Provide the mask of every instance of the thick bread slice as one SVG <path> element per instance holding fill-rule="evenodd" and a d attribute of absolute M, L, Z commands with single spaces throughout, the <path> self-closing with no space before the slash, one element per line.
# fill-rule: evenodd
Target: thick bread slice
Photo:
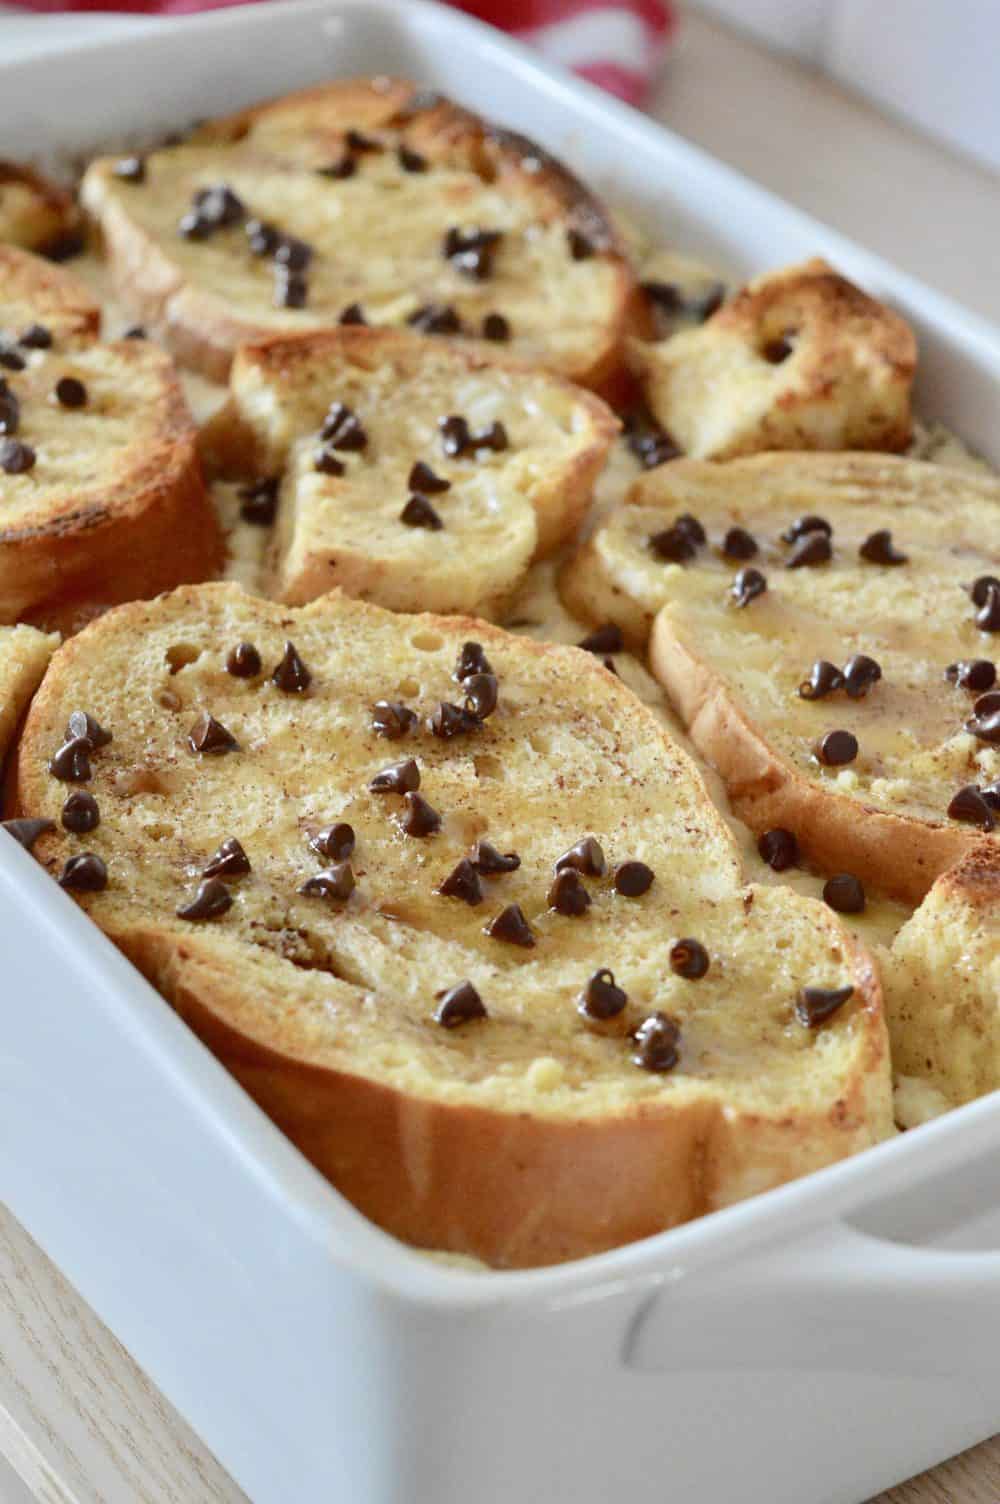
<path fill-rule="evenodd" d="M 78 227 L 78 217 L 72 195 L 25 164 L 0 160 L 0 244 L 11 245 L 44 254 L 58 253 Z"/>
<path fill-rule="evenodd" d="M 749 284 L 702 325 L 656 343 L 633 342 L 633 359 L 651 411 L 685 453 L 695 458 L 725 459 L 767 450 L 904 449 L 911 433 L 910 392 L 918 355 L 914 335 L 904 320 L 834 271 L 826 262 L 817 259 L 767 275 Z"/>
<path fill-rule="evenodd" d="M 282 476 L 269 594 L 300 604 L 336 587 L 395 610 L 458 610 L 495 616 L 520 582 L 533 558 L 549 552 L 576 532 L 619 424 L 600 399 L 556 376 L 507 362 L 489 361 L 451 341 L 432 341 L 407 332 L 346 328 L 305 337 L 277 338 L 240 349 L 233 364 L 230 401 L 203 433 L 202 449 L 210 469 L 230 474 Z M 317 467 L 317 456 L 326 450 L 320 430 L 333 402 L 347 406 L 363 427 L 363 449 L 332 442 L 335 473 Z M 423 489 L 407 479 L 419 460 L 450 488 L 426 493 L 440 527 L 409 525 L 400 517 L 411 495 Z M 503 448 L 471 447 L 452 457 L 445 450 L 441 423 L 457 414 L 474 434 L 486 435 L 502 424 Z"/>
<path fill-rule="evenodd" d="M 0 266 L 11 274 L 0 296 L 0 329 L 5 347 L 2 445 L 24 446 L 29 458 L 0 466 L 0 622 L 25 618 L 66 627 L 76 624 L 81 601 L 89 614 L 110 603 L 152 595 L 183 580 L 210 578 L 220 558 L 218 530 L 202 479 L 195 430 L 170 359 L 146 341 L 98 342 L 93 336 L 98 315 L 84 290 L 66 273 L 21 251 L 0 249 Z M 36 336 L 17 342 L 31 324 L 42 325 L 50 340 L 40 349 Z M 69 382 L 68 399 L 56 395 Z"/>
<path fill-rule="evenodd" d="M 996 657 L 996 635 L 979 629 L 967 586 L 979 576 L 996 573 L 1000 557 L 993 540 L 1000 509 L 1000 481 L 883 455 L 765 455 L 720 466 L 683 460 L 659 467 L 636 484 L 626 505 L 592 538 L 562 579 L 565 596 L 593 619 L 615 619 L 638 645 L 655 615 L 651 662 L 700 751 L 725 777 L 736 812 L 757 832 L 779 825 L 793 830 L 805 855 L 824 871 L 846 870 L 904 900 L 919 902 L 937 875 L 980 839 L 976 827 L 947 818 L 949 803 L 961 787 L 1000 779 L 1000 747 L 965 730 L 975 697 L 945 680 L 945 668 L 957 660 Z M 842 689 L 816 701 L 799 697 L 798 688 L 819 658 L 841 667 L 856 652 L 878 660 L 883 678 L 862 698 L 849 698 Z M 833 558 L 812 567 L 785 568 L 792 548 L 779 537 L 801 514 L 819 514 L 833 527 Z M 709 538 L 686 564 L 663 562 L 649 542 L 686 513 L 698 518 Z M 821 767 L 813 751 L 817 740 L 834 728 L 855 734 L 860 754 L 846 766 Z M 859 557 L 861 543 L 885 529 L 908 561 L 895 567 Z M 767 578 L 767 591 L 740 610 L 730 585 L 741 568 L 756 568 Z M 722 537 L 735 525 L 750 531 L 760 551 L 748 560 L 721 556 Z"/>
<path fill-rule="evenodd" d="M 56 633 L 43 633 L 27 625 L 0 627 L 0 766 L 3 761 L 17 726 L 31 698 L 42 679 L 51 656 L 60 642 Z"/>
<path fill-rule="evenodd" d="M 567 170 L 523 138 L 493 128 L 449 102 L 421 95 L 405 81 L 378 79 L 335 82 L 272 102 L 208 126 L 187 143 L 150 154 L 142 183 L 122 180 L 111 159 L 93 163 L 84 180 L 81 199 L 102 227 L 119 294 L 135 315 L 157 328 L 184 363 L 223 380 L 237 344 L 275 332 L 299 332 L 336 324 L 344 308 L 359 302 L 369 323 L 399 325 L 430 304 L 453 308 L 467 336 L 479 340 L 486 317 L 499 313 L 509 324 L 511 352 L 593 387 L 612 385 L 621 370 L 621 344 L 633 305 L 633 275 L 602 207 Z M 305 307 L 276 307 L 274 262 L 269 254 L 253 255 L 243 226 L 249 216 L 311 246 Z M 224 182 L 246 210 L 202 239 L 184 239 L 177 227 L 199 190 Z M 443 254 L 449 229 L 500 232 L 480 262 Z"/>
<path fill-rule="evenodd" d="M 89 759 L 102 822 L 88 837 L 45 836 L 35 850 L 53 871 L 86 848 L 105 859 L 109 886 L 80 900 L 301 1148 L 368 1215 L 409 1241 L 517 1266 L 572 1258 L 642 1236 L 839 1158 L 891 1133 L 888 1061 L 878 982 L 871 962 L 828 909 L 777 889 L 744 887 L 733 844 L 692 763 L 617 679 L 577 649 L 541 646 L 472 620 L 397 616 L 335 594 L 300 610 L 251 598 L 235 587 L 212 584 L 106 614 L 60 651 L 31 710 L 16 762 L 15 809 L 55 816 L 67 792 L 47 771 L 71 710 L 87 708 L 114 736 Z M 499 680 L 499 707 L 476 731 L 444 741 L 418 726 L 400 743 L 372 732 L 372 700 L 401 697 L 425 718 L 441 700 L 461 697 L 452 675 L 461 644 L 480 639 Z M 648 862 L 656 879 L 642 898 L 618 896 L 609 878 L 585 878 L 593 907 L 575 919 L 547 907 L 554 860 L 587 832 L 598 836 L 612 866 L 630 857 Z M 229 880 L 232 908 L 201 924 L 176 917 L 214 849 L 227 836 L 243 842 L 253 872 Z M 346 821 L 356 833 L 354 894 L 340 906 L 298 891 L 327 864 L 308 847 L 312 831 Z M 521 856 L 518 870 L 483 881 L 484 901 L 474 906 L 434 891 L 480 838 Z M 418 762 L 421 794 L 442 817 L 436 835 L 403 835 L 403 797 L 368 792 L 373 774 L 408 755 Z M 679 1064 L 667 1073 L 638 1068 L 626 1031 L 657 1009 L 680 1022 Z M 624 1012 L 598 1031 L 583 1024 L 575 1001 L 593 973 L 607 966 L 630 997 Z M 793 1010 L 799 988 L 853 986 L 854 994 L 819 1030 L 800 1025 Z M 442 991 L 469 978 L 490 1015 L 449 1029 L 432 1020 Z M 193 755 L 187 735 L 204 711 L 216 716 L 240 746 L 226 756 Z M 527 949 L 485 935 L 483 927 L 510 904 L 520 904 L 537 942 Z M 312 676 L 306 693 L 282 693 L 268 676 L 290 638 Z M 672 940 L 699 938 L 711 957 L 707 976 L 687 982 L 670 967 Z M 225 672 L 226 655 L 241 641 L 256 644 L 264 673 L 246 680 Z"/>

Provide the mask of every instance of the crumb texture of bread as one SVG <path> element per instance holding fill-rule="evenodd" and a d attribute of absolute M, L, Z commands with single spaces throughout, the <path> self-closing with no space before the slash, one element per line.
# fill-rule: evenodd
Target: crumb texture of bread
<path fill-rule="evenodd" d="M 913 333 L 902 318 L 866 294 L 819 258 L 766 275 L 748 284 L 701 325 L 656 342 L 632 341 L 633 362 L 652 413 L 685 453 L 693 458 L 721 460 L 771 450 L 902 450 L 911 436 L 910 394 L 918 353 Z"/>
<path fill-rule="evenodd" d="M 506 321 L 510 352 L 600 390 L 615 383 L 622 370 L 622 350 L 634 303 L 633 273 L 602 206 L 568 171 L 532 143 L 486 124 L 448 101 L 421 99 L 413 84 L 380 79 L 335 82 L 257 107 L 229 120 L 211 123 L 183 144 L 149 154 L 142 182 L 122 182 L 111 159 L 92 163 L 83 182 L 81 200 L 102 229 L 118 294 L 134 315 L 157 327 L 181 361 L 222 380 L 238 344 L 273 332 L 298 332 L 335 325 L 344 309 L 359 303 L 369 324 L 400 326 L 429 308 L 448 309 L 472 344 L 491 339 L 485 321 L 496 314 Z M 255 254 L 245 229 L 250 220 L 310 247 L 302 307 L 275 297 L 275 263 L 268 253 Z M 241 207 L 214 233 L 186 238 L 177 229 L 200 190 L 227 186 Z M 449 232 L 490 236 L 482 251 L 446 241 Z"/>
<path fill-rule="evenodd" d="M 48 262 L 12 245 L 0 244 L 0 330 L 6 339 L 16 341 L 18 335 L 34 324 L 42 323 L 58 340 L 66 343 L 81 342 L 97 335 L 101 321 L 101 305 L 85 283 L 66 268 Z"/>
<path fill-rule="evenodd" d="M 0 159 L 0 243 L 39 253 L 55 252 L 77 228 L 78 216 L 72 196 L 62 188 L 25 164 Z"/>
<path fill-rule="evenodd" d="M 50 659 L 60 640 L 57 633 L 44 633 L 28 625 L 0 626 L 0 766 L 2 764 L 17 727 L 31 698 L 42 679 Z"/>
<path fill-rule="evenodd" d="M 840 1158 L 892 1133 L 889 1064 L 879 982 L 871 960 L 826 907 L 774 887 L 745 886 L 734 845 L 693 764 L 635 697 L 587 653 L 534 643 L 478 621 L 395 615 L 337 594 L 299 609 L 251 598 L 233 585 L 208 585 L 111 611 L 60 649 L 30 710 L 12 781 L 15 811 L 56 818 L 66 791 L 47 771 L 70 711 L 85 706 L 114 737 L 90 759 L 101 824 L 82 841 L 60 830 L 39 840 L 35 853 L 54 872 L 84 844 L 107 863 L 108 888 L 79 900 L 307 1155 L 362 1211 L 405 1240 L 511 1267 L 560 1261 L 643 1236 Z M 648 863 L 655 881 L 640 898 L 623 897 L 609 876 L 583 878 L 592 904 L 579 918 L 555 912 L 547 898 L 557 857 L 587 833 L 599 838 L 611 870 L 628 858 Z M 449 741 L 431 735 L 426 723 L 438 703 L 458 696 L 453 673 L 462 643 L 479 641 L 499 681 L 499 705 L 481 725 Z M 252 871 L 225 879 L 232 906 L 204 923 L 178 917 L 217 845 L 232 836 L 243 843 Z M 335 903 L 299 891 L 324 865 L 309 838 L 336 821 L 353 827 L 355 890 Z M 369 791 L 373 774 L 409 756 L 440 825 L 429 835 L 407 834 L 404 796 Z M 436 891 L 480 839 L 521 857 L 517 870 L 482 878 L 479 904 Z M 678 1065 L 664 1074 L 634 1065 L 631 1029 L 658 1010 L 679 1024 Z M 576 1006 L 581 989 L 605 967 L 628 994 L 624 1011 L 599 1027 L 585 1024 Z M 476 988 L 489 1016 L 446 1029 L 433 1020 L 443 990 L 466 980 Z M 804 1028 L 793 1011 L 800 988 L 854 988 L 822 1029 Z M 373 730 L 372 702 L 402 699 L 420 718 L 403 741 L 386 741 Z M 188 736 L 205 712 L 215 717 L 237 742 L 225 756 L 193 753 Z M 679 975 L 668 958 L 674 939 L 691 936 L 706 947 L 709 971 L 695 982 Z M 303 692 L 283 693 L 270 676 L 290 640 L 312 676 Z M 484 930 L 508 906 L 520 905 L 535 945 L 506 944 Z M 257 648 L 262 672 L 247 679 L 225 671 L 230 650 L 241 642 Z"/>

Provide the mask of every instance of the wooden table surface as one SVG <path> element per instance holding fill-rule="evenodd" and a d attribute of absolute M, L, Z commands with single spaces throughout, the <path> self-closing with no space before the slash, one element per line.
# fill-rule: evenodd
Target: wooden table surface
<path fill-rule="evenodd" d="M 668 68 L 651 107 L 658 118 L 780 193 L 979 311 L 1000 321 L 1000 280 L 991 275 L 996 246 L 1000 241 L 1000 186 L 993 176 L 887 119 L 799 64 L 780 59 L 722 27 L 690 14 L 678 54 Z M 245 1496 L 8 1212 L 0 1206 L 0 1504 L 246 1504 Z M 1000 1437 L 880 1497 L 876 1504 L 996 1504 L 1000 1497 Z M 885 213 L 885 183 L 893 183 L 892 213 Z M 802 150 L 804 120 L 808 120 L 808 150 Z"/>

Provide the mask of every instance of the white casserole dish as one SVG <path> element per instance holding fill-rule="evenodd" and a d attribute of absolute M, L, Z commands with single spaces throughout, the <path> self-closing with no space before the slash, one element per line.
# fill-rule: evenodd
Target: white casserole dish
<path fill-rule="evenodd" d="M 615 1253 L 550 1270 L 511 1274 L 470 1273 L 426 1261 L 368 1224 L 309 1167 L 155 994 L 25 853 L 1 838 L 0 1195 L 258 1504 L 520 1504 L 690 1501 L 694 1504 L 853 1504 L 1000 1428 L 1000 1095 L 809 1179 Z M 333 74 L 399 72 L 416 77 L 535 137 L 681 247 L 748 271 L 820 252 L 914 321 L 922 343 L 919 406 L 1000 462 L 1000 335 L 649 122 L 460 15 L 408 0 L 309 0 L 179 21 L 132 40 L 91 43 L 34 61 L 0 65 L 0 155 L 82 154 L 118 138 L 134 140 Z"/>

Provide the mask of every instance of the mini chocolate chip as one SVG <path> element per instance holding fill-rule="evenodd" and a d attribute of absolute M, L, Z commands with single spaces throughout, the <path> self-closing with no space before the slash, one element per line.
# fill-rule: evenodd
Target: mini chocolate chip
<path fill-rule="evenodd" d="M 945 671 L 945 679 L 960 688 L 977 694 L 991 689 L 996 682 L 996 666 L 989 660 L 975 659 L 973 660 L 961 660 L 948 666 Z"/>
<path fill-rule="evenodd" d="M 461 228 L 452 226 L 446 232 L 442 245 L 442 254 L 460 274 L 476 280 L 485 280 L 491 275 L 494 254 L 501 238 L 501 232 L 477 227 Z"/>
<path fill-rule="evenodd" d="M 403 703 L 380 700 L 375 703 L 372 712 L 372 730 L 389 740 L 400 740 L 418 723 L 418 715 Z"/>
<path fill-rule="evenodd" d="M 737 608 L 744 608 L 751 602 L 767 591 L 767 579 L 757 568 L 749 567 L 738 572 L 734 579 L 730 588 L 730 593 Z"/>
<path fill-rule="evenodd" d="M 826 733 L 816 745 L 815 754 L 819 762 L 827 766 L 841 766 L 852 762 L 858 755 L 859 747 L 857 739 L 850 731 L 835 729 Z"/>
<path fill-rule="evenodd" d="M 408 173 L 420 173 L 426 171 L 428 166 L 427 159 L 404 143 L 397 148 L 397 157 L 400 167 Z"/>
<path fill-rule="evenodd" d="M 1000 711 L 1000 690 L 993 689 L 978 696 L 973 704 L 973 712 L 976 717 L 983 717 Z"/>
<path fill-rule="evenodd" d="M 418 492 L 413 492 L 399 515 L 399 520 L 407 526 L 436 531 L 444 529 L 444 524 L 440 516 L 430 501 Z"/>
<path fill-rule="evenodd" d="M 274 253 L 274 258 L 277 266 L 296 273 L 305 271 L 314 257 L 313 248 L 306 242 L 294 236 L 282 234 Z"/>
<path fill-rule="evenodd" d="M 50 349 L 53 343 L 53 337 L 51 331 L 44 325 L 37 323 L 31 323 L 18 337 L 18 342 L 23 348 L 38 349 Z"/>
<path fill-rule="evenodd" d="M 225 182 L 198 189 L 194 194 L 193 205 L 200 217 L 212 226 L 229 226 L 240 222 L 246 218 L 246 208 L 234 191 Z"/>
<path fill-rule="evenodd" d="M 594 246 L 592 241 L 578 229 L 571 227 L 567 232 L 567 241 L 570 254 L 573 260 L 578 261 L 590 258 L 594 253 Z"/>
<path fill-rule="evenodd" d="M 450 457 L 459 457 L 467 451 L 471 443 L 471 436 L 466 419 L 459 415 L 451 415 L 438 421 L 443 451 Z"/>
<path fill-rule="evenodd" d="M 994 709 L 984 714 L 978 714 L 965 723 L 965 730 L 981 741 L 993 745 L 1000 743 L 1000 709 Z M 992 698 L 987 695 L 984 699 Z"/>
<path fill-rule="evenodd" d="M 496 312 L 492 312 L 485 316 L 482 323 L 482 338 L 495 342 L 507 342 L 511 336 L 510 324 L 504 316 Z"/>
<path fill-rule="evenodd" d="M 367 326 L 368 322 L 360 303 L 355 302 L 346 306 L 341 312 L 338 318 L 338 323 L 343 326 Z"/>
<path fill-rule="evenodd" d="M 506 907 L 485 927 L 484 932 L 488 937 L 525 948 L 533 948 L 536 943 L 534 935 L 519 905 L 511 904 Z"/>
<path fill-rule="evenodd" d="M 188 738 L 189 747 L 193 752 L 208 755 L 223 755 L 238 749 L 238 743 L 235 737 L 207 711 L 202 713 L 192 726 Z"/>
<path fill-rule="evenodd" d="M 464 981 L 440 994 L 440 1000 L 433 1016 L 434 1022 L 447 1029 L 456 1028 L 466 1023 L 487 1018 L 488 1013 L 476 988 L 468 981 Z"/>
<path fill-rule="evenodd" d="M 801 698 L 808 700 L 816 700 L 844 687 L 845 683 L 844 674 L 832 663 L 827 660 L 816 660 L 811 667 L 809 678 L 799 684 L 798 693 Z"/>
<path fill-rule="evenodd" d="M 335 449 L 350 451 L 360 451 L 367 447 L 368 440 L 367 433 L 353 410 L 343 402 L 335 401 L 329 407 L 320 432 L 321 438 Z"/>
<path fill-rule="evenodd" d="M 591 906 L 591 898 L 577 871 L 570 867 L 565 867 L 557 872 L 548 890 L 547 901 L 550 908 L 567 917 L 580 917 Z"/>
<path fill-rule="evenodd" d="M 246 221 L 244 229 L 250 251 L 254 255 L 260 257 L 273 255 L 281 243 L 281 234 L 274 225 L 257 218 L 251 218 Z"/>
<path fill-rule="evenodd" d="M 623 651 L 624 643 L 622 632 L 619 626 L 614 623 L 605 623 L 597 628 L 577 643 L 578 647 L 588 652 L 599 655 L 613 654 Z"/>
<path fill-rule="evenodd" d="M 428 304 L 420 307 L 407 317 L 406 323 L 423 334 L 450 335 L 461 333 L 461 323 L 457 313 L 450 305 Z"/>
<path fill-rule="evenodd" d="M 426 495 L 433 495 L 443 493 L 451 489 L 451 482 L 437 475 L 430 466 L 423 461 L 418 460 L 412 465 L 408 478 L 408 485 L 410 490 Z"/>
<path fill-rule="evenodd" d="M 87 390 L 83 383 L 75 377 L 66 376 L 59 379 L 55 387 L 54 393 L 60 405 L 69 409 L 77 409 L 86 405 L 88 398 Z"/>
<path fill-rule="evenodd" d="M 971 784 L 959 789 L 948 805 L 947 813 L 950 818 L 977 826 L 985 832 L 991 831 L 996 823 L 991 805 L 977 785 Z"/>
<path fill-rule="evenodd" d="M 648 865 L 638 860 L 628 860 L 617 867 L 614 874 L 614 886 L 617 892 L 623 896 L 633 898 L 641 896 L 648 891 L 654 881 L 654 873 Z"/>
<path fill-rule="evenodd" d="M 832 528 L 829 522 L 816 515 L 808 514 L 799 517 L 784 531 L 780 535 L 782 542 L 793 544 L 806 534 L 813 532 L 822 532 L 828 537 L 832 536 Z"/>
<path fill-rule="evenodd" d="M 199 883 L 193 899 L 176 910 L 177 917 L 192 921 L 200 921 L 214 919 L 226 913 L 232 906 L 232 897 L 226 885 L 219 878 L 209 877 Z"/>
<path fill-rule="evenodd" d="M 473 862 L 467 858 L 462 858 L 435 891 L 442 896 L 457 898 L 472 906 L 478 905 L 484 897 L 479 872 Z"/>
<path fill-rule="evenodd" d="M 198 241 L 207 239 L 213 232 L 214 227 L 210 221 L 196 211 L 192 210 L 185 213 L 178 223 L 178 231 L 183 238 Z"/>
<path fill-rule="evenodd" d="M 844 686 L 849 697 L 855 699 L 864 697 L 872 686 L 883 678 L 881 667 L 873 658 L 863 654 L 854 654 L 847 661 L 844 668 Z"/>
<path fill-rule="evenodd" d="M 593 835 L 587 835 L 577 842 L 557 859 L 553 869 L 558 872 L 566 868 L 572 868 L 586 875 L 597 877 L 603 876 L 608 868 L 602 847 Z"/>
<path fill-rule="evenodd" d="M 276 276 L 274 290 L 274 305 L 280 308 L 301 309 L 305 307 L 308 301 L 308 283 L 301 273 L 288 272 L 282 267 L 276 267 Z"/>
<path fill-rule="evenodd" d="M 468 641 L 462 645 L 453 678 L 459 683 L 476 674 L 492 674 L 493 671 L 480 642 Z"/>
<path fill-rule="evenodd" d="M 986 587 L 985 599 L 975 618 L 977 626 L 983 631 L 994 632 L 1000 631 L 1000 586 L 992 584 Z"/>
<path fill-rule="evenodd" d="M 251 863 L 240 841 L 234 837 L 228 837 L 221 842 L 202 870 L 202 876 L 206 878 L 217 877 L 235 877 L 251 873 Z"/>
<path fill-rule="evenodd" d="M 763 861 L 775 871 L 783 871 L 797 863 L 799 854 L 797 840 L 792 832 L 784 828 L 777 827 L 761 834 L 757 842 L 757 850 Z"/>
<path fill-rule="evenodd" d="M 350 862 L 345 860 L 334 865 L 306 879 L 297 890 L 302 896 L 319 898 L 331 903 L 343 903 L 349 899 L 356 886 L 354 873 Z"/>
<path fill-rule="evenodd" d="M 881 529 L 871 533 L 859 547 L 859 556 L 868 562 L 888 566 L 901 565 L 908 562 L 908 557 L 893 546 L 891 530 Z"/>
<path fill-rule="evenodd" d="M 133 155 L 117 160 L 112 170 L 114 176 L 121 180 L 135 184 L 140 184 L 144 182 L 146 177 L 146 166 L 145 161 L 141 156 Z"/>
<path fill-rule="evenodd" d="M 100 821 L 100 813 L 97 801 L 92 794 L 84 791 L 76 791 L 68 796 L 63 806 L 61 814 L 61 822 L 64 828 L 74 834 L 86 834 L 97 828 Z"/>
<path fill-rule="evenodd" d="M 496 876 L 506 874 L 518 869 L 521 864 L 520 857 L 514 852 L 502 853 L 488 841 L 480 840 L 476 846 L 471 860 L 481 874 L 485 876 Z"/>
<path fill-rule="evenodd" d="M 371 792 L 379 793 L 408 794 L 419 789 L 421 780 L 419 768 L 413 759 L 407 759 L 380 770 L 370 781 L 368 787 Z"/>
<path fill-rule="evenodd" d="M 26 850 L 30 851 L 41 835 L 49 833 L 56 829 L 55 823 L 50 819 L 34 817 L 21 817 L 0 822 L 0 829 L 4 830 Z"/>
<path fill-rule="evenodd" d="M 682 290 L 678 284 L 659 280 L 647 280 L 640 283 L 641 290 L 655 305 L 668 315 L 674 315 L 683 311 L 685 302 Z"/>
<path fill-rule="evenodd" d="M 980 795 L 989 808 L 994 811 L 1000 810 L 1000 780 L 994 781 L 994 783 L 980 787 L 979 791 Z"/>
<path fill-rule="evenodd" d="M 682 451 L 670 435 L 651 419 L 633 415 L 625 421 L 625 435 L 628 448 L 646 470 L 680 457 Z"/>
<path fill-rule="evenodd" d="M 259 525 L 269 525 L 274 522 L 277 506 L 280 478 L 275 476 L 262 478 L 239 490 L 238 494 L 241 502 L 240 512 L 242 520 Z"/>
<path fill-rule="evenodd" d="M 785 562 L 785 568 L 792 569 L 813 566 L 830 561 L 832 554 L 830 535 L 820 530 L 813 530 L 802 535 L 795 543 Z"/>
<path fill-rule="evenodd" d="M 588 1020 L 603 1022 L 620 1015 L 625 1008 L 628 1000 L 626 992 L 615 983 L 614 975 L 609 969 L 603 968 L 592 975 L 577 1000 L 577 1008 L 579 1013 Z"/>
<path fill-rule="evenodd" d="M 75 737 L 85 737 L 95 750 L 111 744 L 113 737 L 112 733 L 104 728 L 92 715 L 85 711 L 75 710 L 68 717 L 66 733 L 67 739 Z"/>
<path fill-rule="evenodd" d="M 854 875 L 847 873 L 839 873 L 828 879 L 823 887 L 822 896 L 825 902 L 834 910 L 841 913 L 860 913 L 865 910 L 866 902 L 865 892 L 862 884 Z"/>
<path fill-rule="evenodd" d="M 54 243 L 48 245 L 45 251 L 45 255 L 48 260 L 62 263 L 70 260 L 82 254 L 85 248 L 85 239 L 83 233 L 79 231 L 68 231 L 60 236 Z"/>
<path fill-rule="evenodd" d="M 58 881 L 60 886 L 66 890 L 80 892 L 99 892 L 106 889 L 108 880 L 106 865 L 100 856 L 90 851 L 69 858 L 65 863 Z"/>
<path fill-rule="evenodd" d="M 709 957 L 705 948 L 698 940 L 688 937 L 674 941 L 670 947 L 669 956 L 670 964 L 675 973 L 688 980 L 696 980 L 702 978 L 709 969 Z"/>
<path fill-rule="evenodd" d="M 374 138 L 366 135 L 356 128 L 349 128 L 345 134 L 345 140 L 348 147 L 354 152 L 377 152 L 383 149 L 382 143 Z"/>
<path fill-rule="evenodd" d="M 16 349 L 4 340 L 0 340 L 0 366 L 11 371 L 17 372 L 25 370 L 27 363 L 25 357 Z"/>
<path fill-rule="evenodd" d="M 30 445 L 14 438 L 6 438 L 0 445 L 0 469 L 10 475 L 25 474 L 34 467 L 36 460 L 36 452 Z"/>
<path fill-rule="evenodd" d="M 488 428 L 471 435 L 470 443 L 473 450 L 488 448 L 496 452 L 503 452 L 509 448 L 509 438 L 505 425 L 499 421 L 494 421 Z"/>
<path fill-rule="evenodd" d="M 695 557 L 697 550 L 697 544 L 688 531 L 676 522 L 669 527 L 650 536 L 648 541 L 650 549 L 658 558 L 671 562 L 685 562 Z"/>
<path fill-rule="evenodd" d="M 275 686 L 283 693 L 301 693 L 307 690 L 312 681 L 312 675 L 291 641 L 286 641 L 282 657 L 272 672 L 271 679 Z"/>
<path fill-rule="evenodd" d="M 981 606 L 987 603 L 989 588 L 994 587 L 1000 588 L 1000 580 L 993 576 L 983 575 L 976 578 L 967 588 L 974 605 Z"/>
<path fill-rule="evenodd" d="M 337 180 L 346 180 L 355 174 L 357 166 L 356 159 L 347 152 L 337 161 L 317 169 L 318 175 Z"/>
<path fill-rule="evenodd" d="M 440 815 L 419 792 L 407 792 L 405 795 L 406 811 L 401 822 L 404 833 L 410 836 L 423 837 L 431 835 L 439 830 L 442 822 Z"/>
<path fill-rule="evenodd" d="M 356 837 L 353 827 L 344 821 L 323 828 L 309 839 L 309 847 L 321 857 L 334 863 L 345 862 L 350 858 L 356 848 Z"/>
<path fill-rule="evenodd" d="M 0 382 L 0 435 L 12 436 L 17 432 L 20 421 L 20 405 L 16 394 L 8 388 L 6 382 Z"/>
<path fill-rule="evenodd" d="M 478 721 L 486 720 L 495 711 L 498 701 L 498 680 L 492 673 L 476 673 L 466 677 L 462 682 L 465 692 L 464 709 Z"/>
<path fill-rule="evenodd" d="M 449 702 L 440 702 L 427 721 L 428 728 L 435 737 L 446 740 L 475 731 L 479 726 L 479 720 L 464 708 Z"/>
<path fill-rule="evenodd" d="M 757 555 L 759 548 L 755 539 L 750 532 L 740 526 L 733 526 L 728 529 L 724 537 L 721 550 L 724 556 L 739 559 L 748 559 Z"/>
<path fill-rule="evenodd" d="M 345 475 L 346 467 L 344 463 L 337 455 L 333 446 L 328 444 L 315 451 L 313 462 L 315 470 L 320 473 L 339 477 Z"/>
<path fill-rule="evenodd" d="M 634 1064 L 649 1071 L 666 1072 L 676 1066 L 679 1057 L 677 1047 L 680 1037 L 680 1028 L 677 1022 L 667 1014 L 658 1011 L 646 1017 L 635 1031 L 633 1036 L 636 1046 L 636 1051 L 632 1058 Z"/>
<path fill-rule="evenodd" d="M 225 666 L 228 673 L 236 678 L 251 678 L 257 676 L 262 671 L 262 662 L 260 654 L 256 647 L 248 642 L 242 642 L 231 650 L 227 657 Z"/>
<path fill-rule="evenodd" d="M 800 1023 L 809 1028 L 816 1028 L 822 1025 L 853 996 L 854 989 L 851 985 L 837 989 L 828 989 L 812 986 L 803 987 L 798 994 L 795 1006 L 795 1013 Z"/>
<path fill-rule="evenodd" d="M 128 340 L 142 340 L 148 337 L 146 327 L 139 324 L 132 324 L 125 327 L 121 337 Z"/>
<path fill-rule="evenodd" d="M 795 346 L 787 333 L 776 339 L 766 342 L 761 351 L 764 360 L 769 364 L 776 365 L 783 363 L 793 352 Z"/>
<path fill-rule="evenodd" d="M 50 774 L 61 782 L 81 783 L 89 781 L 92 776 L 90 757 L 94 746 L 85 736 L 72 736 L 55 753 L 48 765 Z"/>

